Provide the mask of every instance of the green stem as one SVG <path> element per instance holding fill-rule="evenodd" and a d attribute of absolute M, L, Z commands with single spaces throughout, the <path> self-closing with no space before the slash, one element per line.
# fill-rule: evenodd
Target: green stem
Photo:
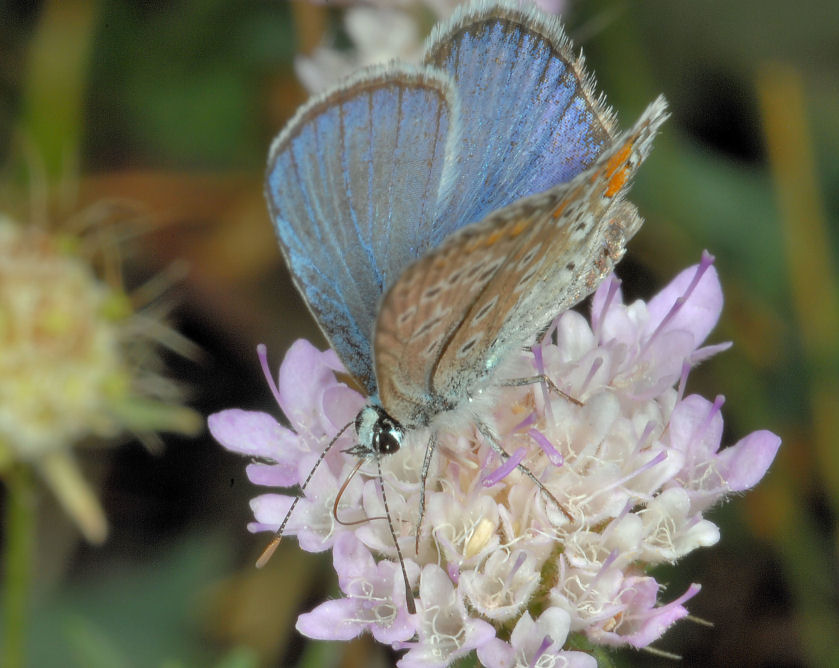
<path fill-rule="evenodd" d="M 31 470 L 26 465 L 12 465 L 6 470 L 5 481 L 7 486 L 4 559 L 5 569 L 4 575 L 3 642 L 0 665 L 10 668 L 23 668 L 29 600 L 30 572 L 34 549 L 35 497 Z"/>

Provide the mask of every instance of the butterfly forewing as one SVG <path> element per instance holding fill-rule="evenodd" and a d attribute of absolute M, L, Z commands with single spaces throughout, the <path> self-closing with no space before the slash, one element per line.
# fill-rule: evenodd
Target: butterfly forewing
<path fill-rule="evenodd" d="M 666 117 L 666 105 L 661 98 L 649 107 L 634 128 L 606 150 L 592 167 L 568 183 L 520 201 L 452 235 L 441 246 L 415 263 L 386 296 L 380 311 L 376 338 L 377 370 L 384 377 L 386 369 L 379 367 L 380 349 L 386 349 L 385 364 L 396 365 L 399 383 L 380 384 L 382 405 L 397 418 L 417 410 L 408 399 L 423 396 L 426 405 L 453 407 L 496 366 L 497 362 L 512 350 L 527 344 L 556 316 L 590 293 L 623 254 L 626 241 L 635 233 L 642 222 L 634 207 L 623 199 L 632 177 L 649 150 L 656 131 Z M 417 335 L 430 325 L 440 337 L 435 344 Z M 460 278 L 477 266 L 476 282 L 461 283 Z M 434 314 L 441 309 L 438 299 L 451 311 L 437 323 Z M 425 344 L 432 345 L 432 355 L 423 354 Z M 436 285 L 447 288 L 445 294 L 435 291 Z M 410 310 L 415 304 L 425 304 L 423 309 Z"/>
<path fill-rule="evenodd" d="M 269 204 L 284 254 L 296 283 L 320 325 L 347 367 L 371 395 L 376 393 L 370 344 L 379 299 L 383 291 L 398 278 L 404 267 L 422 255 L 431 245 L 434 211 L 445 161 L 446 141 L 455 137 L 454 96 L 448 77 L 427 69 L 421 70 L 393 65 L 371 69 L 304 105 L 273 144 L 269 160 L 266 188 Z"/>
<path fill-rule="evenodd" d="M 614 117 L 594 92 L 591 78 L 584 73 L 581 59 L 575 57 L 558 21 L 531 8 L 522 8 L 512 4 L 473 6 L 458 11 L 450 22 L 433 33 L 426 47 L 425 62 L 448 72 L 457 86 L 462 124 L 460 140 L 445 172 L 443 200 L 438 214 L 441 231 L 449 233 L 523 197 L 540 192 L 567 181 L 591 164 L 607 144 L 611 143 L 614 132 Z"/>

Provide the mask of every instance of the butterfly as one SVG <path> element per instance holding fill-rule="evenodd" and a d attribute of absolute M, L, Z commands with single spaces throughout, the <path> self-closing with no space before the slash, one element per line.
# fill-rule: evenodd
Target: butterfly
<path fill-rule="evenodd" d="M 654 100 L 631 129 L 622 134 L 556 18 L 517 3 L 477 1 L 463 7 L 430 34 L 420 66 L 395 63 L 370 67 L 304 104 L 271 144 L 266 180 L 266 197 L 282 250 L 295 284 L 345 367 L 370 397 L 354 422 L 358 443 L 351 452 L 368 459 L 397 451 L 413 429 L 432 429 L 423 472 L 433 452 L 437 419 L 461 408 L 471 396 L 495 382 L 495 372 L 508 355 L 534 343 L 553 319 L 592 292 L 621 256 L 643 220 L 625 195 L 667 113 L 664 98 Z M 492 442 L 491 428 L 477 423 L 480 433 Z"/>

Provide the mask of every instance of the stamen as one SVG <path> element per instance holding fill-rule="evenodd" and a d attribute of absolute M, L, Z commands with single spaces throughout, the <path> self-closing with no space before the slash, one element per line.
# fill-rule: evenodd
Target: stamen
<path fill-rule="evenodd" d="M 682 655 L 667 651 L 648 645 L 639 649 L 654 656 L 665 659 L 672 662 L 679 662 L 683 659 Z"/>
<path fill-rule="evenodd" d="M 677 395 L 677 403 L 682 401 L 684 394 L 688 377 L 692 367 L 687 360 L 683 361 L 681 373 Z"/>
<path fill-rule="evenodd" d="M 540 343 L 540 348 L 543 341 L 553 342 L 555 337 L 558 330 L 559 322 L 560 317 L 561 319 L 561 313 L 559 316 L 555 317 L 542 337 Z"/>
<path fill-rule="evenodd" d="M 636 454 L 641 451 L 644 446 L 647 442 L 651 435 L 654 430 L 657 423 L 653 420 L 649 420 L 646 425 L 644 430 L 638 440 L 635 448 L 632 454 Z"/>
<path fill-rule="evenodd" d="M 589 583 L 589 584 L 583 587 L 583 596 L 589 596 L 594 587 L 602 576 L 603 576 L 611 565 L 617 560 L 618 554 L 616 549 L 613 549 L 602 563 L 601 567 Z M 605 613 L 608 617 L 613 616 L 611 612 Z M 619 606 L 612 606 L 612 609 L 617 610 Z"/>
<path fill-rule="evenodd" d="M 453 541 L 448 538 L 443 532 L 443 529 L 449 529 L 451 533 L 456 535 L 458 531 L 449 523 L 445 523 L 447 524 L 435 526 L 431 532 L 432 537 L 436 544 L 440 553 L 456 553 L 457 549 Z M 439 550 L 440 546 L 442 546 L 443 550 Z"/>
<path fill-rule="evenodd" d="M 564 464 L 564 458 L 562 454 L 556 450 L 546 436 L 534 428 L 532 428 L 527 432 L 530 437 L 537 442 L 553 465 L 559 467 Z"/>
<path fill-rule="evenodd" d="M 267 353 L 267 346 L 261 342 L 257 347 L 257 353 L 264 376 L 273 395 L 279 407 L 281 403 L 279 391 L 268 364 Z"/>
<path fill-rule="evenodd" d="M 695 596 L 702 588 L 700 584 L 692 583 L 688 588 L 683 595 L 666 604 L 665 606 L 659 606 L 658 610 L 662 607 L 676 606 L 686 602 Z"/>
<path fill-rule="evenodd" d="M 619 524 L 621 520 L 625 518 L 636 504 L 631 498 L 625 504 L 621 511 L 611 520 L 602 532 L 602 535 L 604 539 L 612 533 Z"/>
<path fill-rule="evenodd" d="M 531 348 L 531 351 L 534 357 L 534 367 L 537 372 L 537 375 L 545 375 L 543 357 L 541 345 L 536 345 Z"/>
<path fill-rule="evenodd" d="M 513 566 L 510 570 L 505 579 L 505 588 L 509 588 L 515 575 L 517 572 L 525 562 L 528 556 L 526 551 L 522 550 L 519 552 L 515 562 Z"/>
<path fill-rule="evenodd" d="M 600 495 L 624 484 L 633 478 L 637 476 L 664 461 L 667 457 L 667 452 L 662 450 L 651 460 L 634 471 L 604 487 L 598 489 L 588 497 L 588 502 Z"/>
<path fill-rule="evenodd" d="M 696 436 L 701 436 L 707 429 L 709 427 L 713 417 L 720 412 L 721 407 L 725 404 L 725 396 L 720 394 L 716 396 L 712 405 Z"/>
<path fill-rule="evenodd" d="M 641 354 L 645 353 L 649 348 L 660 332 L 664 330 L 665 326 L 672 320 L 689 298 L 708 268 L 712 265 L 715 259 L 710 253 L 704 250 L 700 262 L 689 285 L 681 296 L 676 299 L 670 310 L 661 321 L 656 329 L 643 345 L 641 348 Z"/>
<path fill-rule="evenodd" d="M 690 441 L 691 446 L 700 441 L 711 424 L 713 417 L 718 414 L 725 402 L 725 395 L 717 395 L 705 418 L 697 427 Z M 688 457 L 688 462 L 693 463 L 694 448 L 692 446 L 686 454 Z"/>
<path fill-rule="evenodd" d="M 529 668 L 535 668 L 538 664 L 539 660 L 544 653 L 554 644 L 554 642 L 550 635 L 546 635 L 543 640 L 533 657 L 533 658 L 529 664 Z"/>
<path fill-rule="evenodd" d="M 692 622 L 698 625 L 703 626 L 709 628 L 714 628 L 715 624 L 709 620 L 691 615 L 687 615 L 684 619 Z"/>
<path fill-rule="evenodd" d="M 581 395 L 585 393 L 588 389 L 589 384 L 590 384 L 598 370 L 602 367 L 604 361 L 602 357 L 598 356 L 592 363 L 591 367 L 587 376 L 581 387 L 580 392 Z"/>
<path fill-rule="evenodd" d="M 604 561 L 601 567 L 598 572 L 595 576 L 592 582 L 592 585 L 597 582 L 597 581 L 608 569 L 617 559 L 618 553 L 616 549 L 613 549 Z"/>
<path fill-rule="evenodd" d="M 509 474 L 521 463 L 526 453 L 526 448 L 520 446 L 512 455 L 502 462 L 501 466 L 493 472 L 483 478 L 482 483 L 484 487 L 492 487 Z"/>
<path fill-rule="evenodd" d="M 537 415 L 535 411 L 533 411 L 523 420 L 512 429 L 511 432 L 516 432 L 520 431 L 529 426 L 537 421 Z"/>
<path fill-rule="evenodd" d="M 616 277 L 612 275 L 609 280 L 607 295 L 600 313 L 592 312 L 591 321 L 592 319 L 592 329 L 595 335 L 595 339 L 600 343 L 600 329 L 602 324 L 614 298 L 622 282 Z"/>

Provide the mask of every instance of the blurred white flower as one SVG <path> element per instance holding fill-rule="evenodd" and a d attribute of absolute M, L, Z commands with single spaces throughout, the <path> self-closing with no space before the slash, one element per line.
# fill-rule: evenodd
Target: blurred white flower
<path fill-rule="evenodd" d="M 295 70 L 303 85 L 312 93 L 323 91 L 345 77 L 363 67 L 396 59 L 403 62 L 416 63 L 421 58 L 426 31 L 434 22 L 448 17 L 462 1 L 454 0 L 374 0 L 370 2 L 348 6 L 343 15 L 344 29 L 352 45 L 350 49 L 340 50 L 328 43 L 320 46 L 309 56 L 300 55 L 295 60 Z M 522 4 L 534 4 L 549 13 L 559 14 L 565 7 L 565 0 L 521 0 Z"/>
<path fill-rule="evenodd" d="M 201 426 L 197 414 L 172 400 L 171 383 L 158 373 L 154 341 L 134 311 L 129 296 L 98 279 L 86 258 L 78 250 L 80 239 L 14 223 L 0 215 L 0 470 L 19 462 L 35 467 L 90 542 L 101 542 L 106 536 L 107 524 L 97 498 L 82 477 L 73 457 L 72 447 L 88 439 L 110 439 L 128 430 L 139 434 L 163 430 L 193 433 Z M 168 403 L 160 402 L 152 386 L 164 391 Z"/>

